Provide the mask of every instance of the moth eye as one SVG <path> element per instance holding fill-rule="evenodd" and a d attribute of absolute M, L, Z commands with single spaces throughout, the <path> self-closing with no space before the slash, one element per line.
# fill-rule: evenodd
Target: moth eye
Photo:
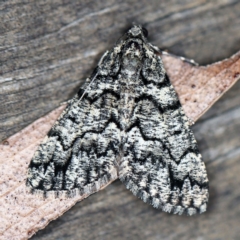
<path fill-rule="evenodd" d="M 146 37 L 148 37 L 148 33 L 147 29 L 143 27 L 142 29 L 144 37 L 148 38 Z"/>

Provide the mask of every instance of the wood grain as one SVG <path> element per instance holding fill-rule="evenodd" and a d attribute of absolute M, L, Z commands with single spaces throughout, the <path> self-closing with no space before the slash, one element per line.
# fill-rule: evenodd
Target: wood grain
<path fill-rule="evenodd" d="M 125 2 L 120 0 L 100 1 L 86 1 L 54 0 L 50 2 L 41 0 L 25 2 L 13 0 L 0 3 L 1 18 L 0 55 L 0 116 L 1 122 L 0 139 L 4 139 L 13 134 L 71 97 L 89 74 L 102 53 L 111 46 L 132 21 L 143 24 L 149 30 L 150 40 L 154 45 L 167 49 L 175 54 L 191 58 L 202 64 L 207 64 L 229 57 L 239 49 L 240 35 L 240 2 L 227 0 L 206 1 L 202 0 L 192 1 L 185 0 L 155 1 L 133 0 Z M 240 233 L 239 227 L 240 183 L 239 170 L 240 152 L 239 135 L 240 115 L 240 83 L 237 83 L 211 110 L 204 115 L 194 127 L 195 134 L 200 144 L 200 149 L 206 162 L 210 180 L 210 205 L 207 213 L 193 218 L 173 216 L 154 209 L 138 200 L 117 181 L 102 191 L 79 203 L 60 218 L 35 235 L 32 239 L 221 239 L 239 239 Z"/>
<path fill-rule="evenodd" d="M 1 52 L 0 57 L 0 119 L 1 123 L 0 138 L 2 140 L 17 132 L 27 125 L 55 108 L 74 94 L 86 77 L 90 75 L 101 54 L 113 44 L 133 21 L 143 24 L 149 31 L 150 41 L 161 48 L 165 48 L 177 55 L 193 58 L 201 64 L 211 63 L 230 56 L 239 50 L 240 33 L 239 29 L 240 23 L 240 2 L 227 0 L 206 1 L 202 0 L 194 1 L 182 0 L 159 1 L 131 0 L 126 2 L 118 0 L 100 1 L 87 0 L 83 1 L 55 0 L 48 2 L 42 0 L 25 2 L 14 0 L 0 3 L 0 20 L 1 24 L 0 29 L 1 34 L 0 39 Z"/>

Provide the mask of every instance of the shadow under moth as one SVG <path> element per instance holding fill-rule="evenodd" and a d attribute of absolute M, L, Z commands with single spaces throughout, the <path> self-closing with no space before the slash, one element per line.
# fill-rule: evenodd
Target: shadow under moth
<path fill-rule="evenodd" d="M 45 197 L 52 195 L 56 197 L 72 197 L 78 195 L 87 196 L 99 190 L 118 177 L 132 193 L 156 208 L 160 208 L 164 211 L 179 214 L 185 213 L 189 215 L 205 212 L 208 200 L 208 180 L 206 170 L 195 139 L 177 96 L 170 82 L 157 49 L 147 41 L 147 29 L 134 25 L 115 45 L 111 50 L 105 52 L 92 75 L 80 89 L 73 99 L 69 100 L 66 108 L 34 155 L 29 166 L 27 184 L 33 193 L 40 194 Z"/>

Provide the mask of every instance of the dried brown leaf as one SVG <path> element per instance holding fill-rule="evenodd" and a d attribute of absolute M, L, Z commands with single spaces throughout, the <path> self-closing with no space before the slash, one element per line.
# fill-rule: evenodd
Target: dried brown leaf
<path fill-rule="evenodd" d="M 182 104 L 184 110 L 186 114 L 191 120 L 196 121 L 227 91 L 240 79 L 240 51 L 234 55 L 230 58 L 207 66 L 193 66 L 183 61 L 179 58 L 169 55 L 164 55 L 162 56 L 164 63 L 166 69 Z"/>
<path fill-rule="evenodd" d="M 36 149 L 53 124 L 64 108 L 62 105 L 44 117 L 39 119 L 18 133 L 4 141 L 0 146 L 0 221 L 0 233 L 1 239 L 26 239 L 30 237 L 37 231 L 43 228 L 51 221 L 60 216 L 77 202 L 88 196 L 77 197 L 70 199 L 42 199 L 30 194 L 26 192 L 25 184 L 27 168 L 30 161 Z M 176 57 L 168 55 L 163 55 L 163 60 L 168 73 L 173 84 L 178 94 L 186 114 L 191 119 L 195 121 L 204 113 L 240 78 L 240 51 L 230 58 L 225 60 L 205 67 L 201 66 L 194 66 Z"/>

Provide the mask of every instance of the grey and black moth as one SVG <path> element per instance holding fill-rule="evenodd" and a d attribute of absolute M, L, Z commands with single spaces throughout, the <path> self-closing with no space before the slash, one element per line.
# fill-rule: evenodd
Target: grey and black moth
<path fill-rule="evenodd" d="M 198 149 L 197 144 L 173 87 L 170 82 L 160 57 L 156 52 L 156 48 L 147 42 L 147 30 L 139 26 L 134 25 L 116 44 L 113 48 L 104 54 L 92 75 L 80 89 L 73 99 L 69 100 L 65 110 L 50 131 L 36 152 L 29 166 L 27 184 L 31 191 L 46 197 L 51 195 L 58 197 L 87 196 L 103 188 L 118 177 L 133 194 L 156 208 L 160 208 L 164 211 L 179 214 L 185 213 L 189 215 L 206 211 L 208 199 L 208 179 L 204 163 Z"/>

